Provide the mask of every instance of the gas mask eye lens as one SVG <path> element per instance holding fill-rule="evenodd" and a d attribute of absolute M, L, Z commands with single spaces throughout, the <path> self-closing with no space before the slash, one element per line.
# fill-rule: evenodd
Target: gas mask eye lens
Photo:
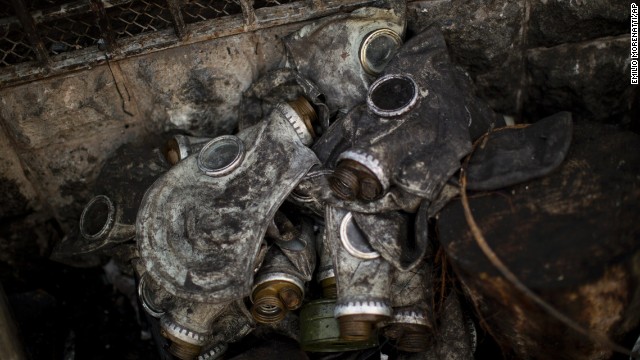
<path fill-rule="evenodd" d="M 106 196 L 100 195 L 93 198 L 85 207 L 81 215 L 80 222 L 80 232 L 83 237 L 89 240 L 96 240 L 106 235 L 114 221 L 115 209 L 112 201 Z"/>
<path fill-rule="evenodd" d="M 408 75 L 390 74 L 382 77 L 377 80 L 371 85 L 367 98 L 368 107 L 376 114 L 385 117 L 389 117 L 401 115 L 411 109 L 417 101 L 418 95 L 418 87 L 414 80 Z"/>
<path fill-rule="evenodd" d="M 368 74 L 375 75 L 381 73 L 391 58 L 400 47 L 402 45 L 402 41 L 399 35 L 395 32 L 389 29 L 379 29 L 367 35 L 363 41 L 360 50 L 360 60 L 363 68 Z"/>
<path fill-rule="evenodd" d="M 340 239 L 345 249 L 352 255 L 361 259 L 374 259 L 380 256 L 371 246 L 353 219 L 351 214 L 349 211 L 344 217 L 340 226 Z"/>
<path fill-rule="evenodd" d="M 243 142 L 235 136 L 229 135 L 225 135 L 216 138 L 207 143 L 202 149 L 198 156 L 198 166 L 206 175 L 215 177 L 225 175 L 231 172 L 240 165 L 244 157 L 245 152 Z"/>

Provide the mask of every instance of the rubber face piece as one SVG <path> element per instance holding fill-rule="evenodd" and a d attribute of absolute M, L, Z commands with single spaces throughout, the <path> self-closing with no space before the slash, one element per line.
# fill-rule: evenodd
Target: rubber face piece
<path fill-rule="evenodd" d="M 280 205 L 311 167 L 318 163 L 316 155 L 301 143 L 296 132 L 277 110 L 259 124 L 241 131 L 237 136 L 242 143 L 247 144 L 244 157 L 233 171 L 223 175 L 209 176 L 201 171 L 202 162 L 198 163 L 199 156 L 190 156 L 176 165 L 151 186 L 143 199 L 136 223 L 136 232 L 139 237 L 138 245 L 145 268 L 153 280 L 173 295 L 194 301 L 217 303 L 229 301 L 249 295 L 253 279 L 253 270 L 259 254 L 260 246 L 269 223 Z M 228 164 L 231 158 L 235 159 L 236 151 L 230 151 L 226 161 L 219 162 Z M 206 164 L 217 167 L 215 160 Z"/>

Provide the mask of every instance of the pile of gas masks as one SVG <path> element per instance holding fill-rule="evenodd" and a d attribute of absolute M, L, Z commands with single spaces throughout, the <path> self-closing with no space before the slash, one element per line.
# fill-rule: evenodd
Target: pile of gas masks
<path fill-rule="evenodd" d="M 428 221 L 459 191 L 454 179 L 475 138 L 501 123 L 501 119 L 474 97 L 467 76 L 450 63 L 445 42 L 438 30 L 427 30 L 405 40 L 405 9 L 391 8 L 364 8 L 309 24 L 284 39 L 289 59 L 286 67 L 269 72 L 245 92 L 240 108 L 238 133 L 209 139 L 175 135 L 163 149 L 165 163 L 149 171 L 148 188 L 138 197 L 133 193 L 117 199 L 102 195 L 92 199 L 81 216 L 79 245 L 86 252 L 133 242 L 131 260 L 139 282 L 138 294 L 145 311 L 159 321 L 161 333 L 169 342 L 168 352 L 181 359 L 213 359 L 221 357 L 229 346 L 262 325 L 285 332 L 298 340 L 305 351 L 338 352 L 376 347 L 381 337 L 388 339 L 401 351 L 422 352 L 432 346 L 437 322 L 433 308 L 431 249 Z M 470 178 L 470 184 L 481 188 L 482 175 Z M 124 210 L 123 201 L 136 211 Z"/>

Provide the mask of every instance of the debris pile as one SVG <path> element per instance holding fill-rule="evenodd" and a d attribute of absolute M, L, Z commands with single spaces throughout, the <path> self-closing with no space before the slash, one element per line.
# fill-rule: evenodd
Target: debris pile
<path fill-rule="evenodd" d="M 340 352 L 377 347 L 381 338 L 389 340 L 400 353 L 421 353 L 434 358 L 455 350 L 455 358 L 472 358 L 476 343 L 474 325 L 464 314 L 450 278 L 444 253 L 453 254 L 455 271 L 468 275 L 461 280 L 474 301 L 481 299 L 488 273 L 466 274 L 471 268 L 464 260 L 465 247 L 454 247 L 470 234 L 448 206 L 443 240 L 434 232 L 437 216 L 447 204 L 458 203 L 460 191 L 492 191 L 543 178 L 562 165 L 569 151 L 573 125 L 570 113 L 562 112 L 528 125 L 509 126 L 475 95 L 469 77 L 450 61 L 443 36 L 435 27 L 406 37 L 404 8 L 366 8 L 320 20 L 284 38 L 289 57 L 286 67 L 267 73 L 243 94 L 238 133 L 207 139 L 176 135 L 161 149 L 133 160 L 137 180 L 109 186 L 88 204 L 80 220 L 80 236 L 70 237 L 58 247 L 58 256 L 110 252 L 132 270 L 138 280 L 138 295 L 147 315 L 157 319 L 161 335 L 169 341 L 168 352 L 180 359 L 219 359 L 229 346 L 252 332 L 268 329 L 292 337 L 308 352 Z M 102 172 L 114 172 L 115 164 L 107 164 Z M 505 282 L 501 296 L 509 295 Z M 505 336 L 504 343 L 515 341 Z"/>

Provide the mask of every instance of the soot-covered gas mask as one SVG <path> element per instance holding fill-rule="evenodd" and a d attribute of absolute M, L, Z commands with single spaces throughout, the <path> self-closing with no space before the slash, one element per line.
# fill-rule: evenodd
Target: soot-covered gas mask
<path fill-rule="evenodd" d="M 202 347 L 204 338 L 211 336 L 211 332 L 204 332 L 229 304 L 249 296 L 252 290 L 254 272 L 262 262 L 265 253 L 260 251 L 266 231 L 278 208 L 308 170 L 318 162 L 316 156 L 307 146 L 312 140 L 308 128 L 311 112 L 297 112 L 298 104 L 280 103 L 264 121 L 235 135 L 226 135 L 212 139 L 197 153 L 179 162 L 153 184 L 146 193 L 137 216 L 136 231 L 142 268 L 151 281 L 173 298 L 175 303 L 187 303 L 168 308 L 161 325 L 168 334 L 176 328 L 198 336 L 173 338 Z M 307 102 L 302 97 L 298 102 Z"/>
<path fill-rule="evenodd" d="M 326 103 L 332 115 L 337 112 L 346 113 L 354 106 L 362 102 L 369 86 L 382 71 L 402 44 L 405 28 L 404 13 L 397 8 L 386 9 L 376 8 L 361 8 L 351 13 L 317 21 L 288 36 L 284 41 L 289 54 L 290 65 L 304 77 L 315 83 L 326 99 Z"/>

